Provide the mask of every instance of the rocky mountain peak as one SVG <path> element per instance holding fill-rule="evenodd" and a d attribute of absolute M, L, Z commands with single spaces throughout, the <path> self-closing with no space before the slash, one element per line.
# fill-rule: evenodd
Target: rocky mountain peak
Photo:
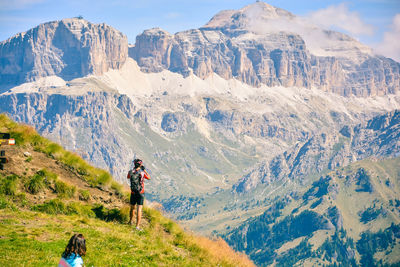
<path fill-rule="evenodd" d="M 42 24 L 24 33 L 18 34 L 0 43 L 0 78 L 3 84 L 17 84 L 36 80 L 43 77 L 56 75 L 66 80 L 69 80 L 90 74 L 101 75 L 109 69 L 119 69 L 125 62 L 128 55 L 128 45 L 126 36 L 112 27 L 105 24 L 93 24 L 81 18 L 69 18 L 58 21 L 54 21 Z"/>
<path fill-rule="evenodd" d="M 214 73 L 225 79 L 236 79 L 256 87 L 263 86 L 274 86 L 316 88 L 346 96 L 371 96 L 395 93 L 400 90 L 400 64 L 390 59 L 374 55 L 371 49 L 346 34 L 318 27 L 306 18 L 298 17 L 285 10 L 277 8 L 260 1 L 236 10 L 228 10 L 219 12 L 203 27 L 177 33 L 172 35 L 160 29 L 153 29 L 145 32 L 137 37 L 135 47 L 130 48 L 129 54 L 137 61 L 143 72 L 159 72 L 165 69 L 187 76 L 193 73 L 204 80 Z"/>
<path fill-rule="evenodd" d="M 259 1 L 252 4 L 246 6 L 241 9 L 237 10 L 230 10 L 222 11 L 217 14 L 202 28 L 207 29 L 245 29 L 250 30 L 253 28 L 253 24 L 259 23 L 261 21 L 267 22 L 268 20 L 281 19 L 291 19 L 295 17 L 294 15 L 287 11 L 270 5 L 264 2 Z"/>

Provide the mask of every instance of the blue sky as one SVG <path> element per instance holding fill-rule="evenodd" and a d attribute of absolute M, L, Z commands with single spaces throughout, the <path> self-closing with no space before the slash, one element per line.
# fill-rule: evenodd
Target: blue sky
<path fill-rule="evenodd" d="M 130 43 L 134 43 L 136 35 L 140 34 L 143 30 L 155 27 L 160 27 L 172 33 L 193 28 L 197 28 L 207 23 L 212 16 L 222 10 L 229 9 L 239 9 L 248 4 L 256 2 L 247 0 L 171 0 L 167 1 L 155 0 L 138 1 L 134 0 L 99 0 L 95 1 L 83 0 L 0 0 L 0 41 L 4 40 L 19 32 L 23 32 L 45 22 L 82 15 L 86 20 L 95 23 L 105 23 L 110 25 L 126 34 Z M 325 27 L 348 33 L 362 42 L 375 48 L 385 55 L 400 60 L 400 0 L 358 0 L 348 1 L 326 0 L 264 0 L 269 4 L 285 9 L 299 16 L 312 17 Z"/>

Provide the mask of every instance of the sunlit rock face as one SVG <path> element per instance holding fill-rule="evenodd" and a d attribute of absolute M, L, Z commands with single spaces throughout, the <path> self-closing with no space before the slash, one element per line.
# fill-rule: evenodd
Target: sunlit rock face
<path fill-rule="evenodd" d="M 158 28 L 147 30 L 137 37 L 135 46 L 131 47 L 129 52 L 145 72 L 159 72 L 165 69 L 187 76 L 192 73 L 204 79 L 215 73 L 226 79 L 234 78 L 254 86 L 266 85 L 271 86 L 283 86 L 316 87 L 322 90 L 337 93 L 344 96 L 354 95 L 360 96 L 383 95 L 399 91 L 400 70 L 399 63 L 385 57 L 373 55 L 371 49 L 345 34 L 319 28 L 311 23 L 288 12 L 261 2 L 257 2 L 236 11 L 231 10 L 218 13 L 204 27 L 172 34 Z"/>
<path fill-rule="evenodd" d="M 105 24 L 93 24 L 83 19 L 76 18 L 50 22 L 42 24 L 26 32 L 18 34 L 0 43 L 0 76 L 1 84 L 18 84 L 26 82 L 34 81 L 42 77 L 56 75 L 66 80 L 70 80 L 74 78 L 85 76 L 89 74 L 100 75 L 111 69 L 119 69 L 125 62 L 128 55 L 128 45 L 126 36 L 113 28 Z"/>

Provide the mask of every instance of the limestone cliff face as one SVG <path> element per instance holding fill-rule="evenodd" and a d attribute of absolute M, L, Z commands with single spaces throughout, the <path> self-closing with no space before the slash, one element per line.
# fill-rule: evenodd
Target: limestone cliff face
<path fill-rule="evenodd" d="M 297 145 L 291 149 L 275 157 L 271 161 L 260 163 L 257 167 L 241 178 L 239 182 L 233 186 L 233 191 L 239 193 L 249 192 L 261 184 L 269 184 L 273 181 L 287 178 L 300 181 L 308 175 L 321 173 L 325 169 L 329 169 L 333 170 L 337 167 L 346 166 L 353 162 L 364 159 L 371 156 L 379 158 L 397 157 L 400 156 L 400 111 L 396 110 L 374 118 L 365 123 L 352 127 L 345 127 L 338 133 L 324 133 L 312 136 L 309 140 L 304 143 Z"/>
<path fill-rule="evenodd" d="M 269 86 L 282 86 L 317 87 L 323 90 L 346 96 L 353 95 L 359 96 L 382 95 L 399 91 L 400 85 L 400 64 L 390 59 L 373 55 L 370 49 L 348 36 L 337 32 L 320 29 L 301 21 L 290 13 L 258 1 L 237 11 L 223 11 L 212 18 L 210 22 L 201 28 L 180 32 L 173 35 L 159 28 L 145 31 L 137 37 L 135 46 L 130 48 L 130 56 L 136 60 L 144 72 L 158 72 L 164 69 L 180 73 L 185 76 L 192 73 L 204 79 L 212 73 L 216 73 L 226 79 L 235 78 L 254 86 L 265 84 Z"/>
<path fill-rule="evenodd" d="M 105 72 L 109 69 L 119 69 L 125 62 L 128 55 L 128 45 L 126 36 L 120 32 L 105 24 L 93 24 L 78 18 L 75 18 L 45 23 L 24 33 L 20 33 L 11 38 L 0 43 L 0 79 L 2 84 L 17 84 L 36 80 L 41 77 L 56 75 L 66 80 L 84 76 L 91 74 L 99 75 Z"/>

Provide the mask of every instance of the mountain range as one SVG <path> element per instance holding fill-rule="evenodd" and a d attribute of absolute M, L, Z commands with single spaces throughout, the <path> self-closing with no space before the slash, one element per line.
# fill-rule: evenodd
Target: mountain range
<path fill-rule="evenodd" d="M 15 120 L 33 125 L 40 133 L 79 154 L 99 167 L 108 169 L 117 181 L 123 182 L 133 158 L 140 156 L 155 179 L 148 188 L 148 198 L 161 203 L 169 214 L 196 231 L 223 236 L 236 249 L 246 252 L 257 264 L 266 265 L 272 263 L 284 265 L 285 259 L 294 253 L 301 256 L 293 263 L 325 257 L 319 250 L 326 239 L 330 245 L 350 236 L 356 244 L 368 230 L 372 233 L 398 226 L 398 210 L 381 219 L 377 217 L 365 223 L 344 218 L 340 228 L 334 214 L 346 214 L 343 203 L 330 202 L 325 199 L 336 193 L 345 202 L 368 194 L 365 203 L 378 210 L 376 202 L 385 210 L 398 209 L 387 202 L 396 203 L 395 193 L 399 176 L 394 163 L 399 156 L 400 63 L 373 53 L 371 49 L 345 34 L 320 28 L 286 11 L 259 1 L 240 9 L 219 12 L 204 27 L 171 34 L 159 28 L 150 29 L 137 36 L 135 45 L 129 44 L 125 35 L 105 24 L 93 24 L 81 18 L 66 19 L 42 24 L 24 33 L 20 33 L 0 43 L 0 112 L 6 112 Z M 355 246 L 347 248 L 349 255 L 321 262 L 360 264 L 368 259 L 370 263 L 384 258 L 374 254 L 378 251 L 389 251 L 385 248 L 364 254 Z M 382 169 L 387 172 L 390 190 L 357 191 L 357 173 L 364 172 L 371 184 L 387 182 L 379 175 L 370 175 Z M 307 222 L 319 224 L 314 228 L 282 238 L 272 233 L 287 220 L 286 226 Z M 318 182 L 337 189 L 311 197 L 324 204 L 312 204 L 307 190 L 318 190 Z M 342 182 L 343 170 L 347 165 L 352 182 Z M 275 247 L 265 246 L 259 237 L 274 241 Z M 357 162 L 375 162 L 371 171 L 367 163 L 358 169 Z M 389 253 L 389 263 L 398 261 L 395 253 Z M 356 207 L 360 215 L 369 207 Z M 309 241 L 313 237 L 321 242 Z"/>

